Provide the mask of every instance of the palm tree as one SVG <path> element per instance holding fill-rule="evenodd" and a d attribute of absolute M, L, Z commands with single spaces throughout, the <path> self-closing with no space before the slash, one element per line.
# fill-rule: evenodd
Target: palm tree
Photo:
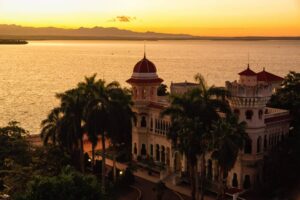
<path fill-rule="evenodd" d="M 91 106 L 95 100 L 99 95 L 103 95 L 103 91 L 105 90 L 104 86 L 105 82 L 102 80 L 96 80 L 96 75 L 98 74 L 95 74 L 90 77 L 85 77 L 85 81 L 83 82 L 78 83 L 78 89 L 82 92 L 85 97 L 86 102 L 85 103 L 83 115 L 84 115 L 84 120 L 86 123 L 84 127 L 85 134 L 86 132 L 88 137 L 88 138 L 92 145 L 92 165 L 94 170 L 95 158 L 95 149 L 98 143 L 98 140 L 99 132 L 97 132 L 93 123 L 90 121 L 94 119 L 94 118 L 89 110 L 91 109 Z"/>
<path fill-rule="evenodd" d="M 202 102 L 201 104 L 202 110 L 201 120 L 204 125 L 204 135 L 210 131 L 213 122 L 218 120 L 219 118 L 220 120 L 220 112 L 227 113 L 231 113 L 230 108 L 228 103 L 226 99 L 226 97 L 230 96 L 230 93 L 225 88 L 217 87 L 214 86 L 208 87 L 204 78 L 200 73 L 196 74 L 194 78 L 198 82 L 199 86 L 199 91 Z M 204 136 L 204 140 L 202 144 L 205 146 L 201 156 L 202 156 L 201 162 L 202 166 L 201 167 L 201 200 L 205 199 L 204 198 L 204 193 L 205 171 L 205 154 L 207 151 L 207 146 L 209 142 Z"/>
<path fill-rule="evenodd" d="M 196 74 L 195 79 L 199 83 L 199 87 L 191 90 L 180 96 L 173 96 L 172 99 L 171 106 L 162 112 L 162 115 L 170 115 L 172 124 L 171 128 L 167 136 L 172 140 L 175 147 L 177 148 L 186 156 L 190 166 L 191 183 L 192 191 L 192 199 L 198 198 L 198 192 L 197 157 L 201 156 L 202 161 L 201 174 L 201 199 L 204 199 L 204 183 L 205 169 L 204 165 L 205 161 L 205 153 L 207 152 L 207 148 L 208 141 L 206 140 L 206 136 L 210 129 L 213 121 L 217 121 L 220 117 L 219 112 L 229 112 L 229 107 L 225 97 L 229 95 L 227 91 L 222 88 L 213 87 L 207 87 L 205 80 L 200 74 Z"/>
<path fill-rule="evenodd" d="M 57 141 L 59 136 L 58 125 L 60 121 L 62 116 L 61 117 L 61 113 L 62 115 L 60 107 L 55 107 L 57 108 L 52 109 L 47 118 L 42 121 L 41 124 L 41 131 L 40 135 L 43 141 L 44 145 L 47 145 L 50 139 L 52 144 L 57 145 L 55 144 L 60 143 L 60 141 Z"/>
<path fill-rule="evenodd" d="M 236 161 L 239 152 L 243 147 L 248 137 L 247 133 L 245 131 L 246 123 L 244 122 L 239 123 L 237 118 L 234 114 L 229 114 L 224 118 L 220 119 L 213 123 L 210 138 L 211 143 L 212 147 L 212 158 L 218 161 L 219 180 L 220 192 L 218 196 L 222 198 L 224 194 L 224 183 L 226 182 L 224 179 L 228 171 L 232 169 Z"/>
<path fill-rule="evenodd" d="M 122 126 L 123 123 L 128 121 L 126 117 L 124 119 L 124 115 L 120 116 L 124 113 L 125 109 L 121 106 L 128 105 L 126 108 L 130 110 L 129 103 L 125 104 L 121 104 L 121 102 L 125 102 L 127 96 L 123 94 L 123 91 L 120 87 L 119 83 L 113 82 L 106 84 L 104 80 L 98 80 L 97 82 L 89 81 L 91 98 L 90 98 L 86 108 L 86 127 L 88 132 L 89 138 L 97 142 L 93 143 L 92 141 L 93 147 L 97 143 L 98 135 L 101 135 L 102 151 L 102 187 L 103 193 L 105 190 L 105 175 L 106 143 L 106 138 L 111 137 L 113 142 L 117 139 L 113 139 L 120 137 L 120 133 L 122 133 L 124 126 Z M 92 151 L 92 154 L 94 154 L 94 147 Z M 91 79 L 95 79 L 92 76 Z M 83 86 L 83 84 L 80 85 Z"/>
<path fill-rule="evenodd" d="M 111 116 L 110 124 L 109 125 L 108 136 L 114 150 L 113 159 L 113 172 L 114 182 L 116 179 L 116 153 L 119 149 L 121 145 L 126 148 L 126 153 L 130 154 L 131 150 L 131 138 L 132 124 L 132 120 L 135 119 L 134 114 L 131 109 L 133 103 L 131 100 L 131 94 L 129 90 L 120 88 L 119 87 L 110 90 L 109 93 L 111 108 L 110 112 Z"/>
<path fill-rule="evenodd" d="M 71 153 L 73 161 L 76 165 L 80 171 L 84 172 L 84 160 L 83 145 L 84 123 L 83 116 L 83 112 L 86 102 L 85 96 L 81 90 L 77 88 L 55 95 L 61 100 L 61 111 L 63 112 L 63 116 L 61 120 L 60 131 L 59 129 L 61 138 L 60 139 L 62 142 Z"/>

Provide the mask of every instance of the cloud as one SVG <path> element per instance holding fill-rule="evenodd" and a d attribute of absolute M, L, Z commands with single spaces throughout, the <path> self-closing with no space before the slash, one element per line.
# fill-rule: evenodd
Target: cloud
<path fill-rule="evenodd" d="M 122 22 L 131 22 L 137 19 L 135 18 L 137 17 L 134 17 L 122 15 L 123 16 L 118 16 L 108 21 L 113 22 L 117 22 L 115 21 Z"/>

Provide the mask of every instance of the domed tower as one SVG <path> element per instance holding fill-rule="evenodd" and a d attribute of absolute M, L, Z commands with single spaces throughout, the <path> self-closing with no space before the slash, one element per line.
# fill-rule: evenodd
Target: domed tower
<path fill-rule="evenodd" d="M 154 126 L 157 121 L 154 119 L 157 114 L 159 117 L 159 110 L 158 114 L 153 110 L 152 106 L 158 104 L 157 90 L 159 86 L 163 80 L 157 76 L 157 70 L 154 64 L 149 60 L 148 60 L 144 54 L 144 58 L 137 63 L 134 67 L 132 75 L 127 81 L 132 87 L 133 92 L 132 97 L 134 104 L 132 109 L 136 114 L 136 121 L 133 127 L 132 132 L 132 142 L 133 150 L 132 148 L 133 159 L 137 159 L 138 155 L 145 159 L 147 155 L 154 156 L 156 151 L 160 155 L 159 148 L 153 148 L 158 144 L 154 142 L 155 138 L 154 131 L 156 130 Z M 160 158 L 159 156 L 155 158 Z"/>
<path fill-rule="evenodd" d="M 144 58 L 137 63 L 134 67 L 133 72 L 131 78 L 127 80 L 127 84 L 128 83 L 132 86 L 133 96 L 133 100 L 137 106 L 138 103 L 139 104 L 143 104 L 157 101 L 157 90 L 163 79 L 159 78 L 157 74 L 157 70 L 154 64 L 154 63 L 147 59 L 145 55 L 144 54 Z"/>

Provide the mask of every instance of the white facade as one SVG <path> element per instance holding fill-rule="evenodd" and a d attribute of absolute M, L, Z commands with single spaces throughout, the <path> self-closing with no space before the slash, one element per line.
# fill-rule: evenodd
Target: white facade
<path fill-rule="evenodd" d="M 227 185 L 243 189 L 245 185 L 245 182 L 249 182 L 251 186 L 258 181 L 263 180 L 263 164 L 264 156 L 284 139 L 289 130 L 289 111 L 265 107 L 272 93 L 274 83 L 262 82 L 258 82 L 255 76 L 248 77 L 243 74 L 238 81 L 230 82 L 226 82 L 226 88 L 233 94 L 229 100 L 232 110 L 239 116 L 239 120 L 247 122 L 247 127 L 246 131 L 251 139 L 251 142 L 247 144 L 244 151 L 240 152 L 236 163 L 234 167 L 228 174 Z M 132 152 L 134 160 L 152 157 L 154 161 L 164 163 L 169 174 L 180 171 L 183 172 L 187 170 L 186 159 L 172 148 L 172 142 L 166 136 L 168 129 L 171 126 L 169 117 L 161 118 L 160 114 L 162 110 L 170 105 L 168 101 L 167 97 L 158 97 L 156 91 L 160 83 L 151 81 L 143 82 L 140 80 L 135 82 L 130 82 L 133 90 L 133 100 L 134 102 L 133 111 L 137 113 L 137 122 L 134 127 L 132 133 Z M 206 156 L 206 171 L 207 177 L 213 181 L 217 179 L 217 171 L 215 162 L 208 153 Z M 171 87 L 173 92 L 180 93 L 187 90 L 188 85 L 195 88 L 196 84 L 172 83 Z M 202 165 L 199 160 L 199 172 Z M 152 77 L 158 77 L 156 73 Z"/>

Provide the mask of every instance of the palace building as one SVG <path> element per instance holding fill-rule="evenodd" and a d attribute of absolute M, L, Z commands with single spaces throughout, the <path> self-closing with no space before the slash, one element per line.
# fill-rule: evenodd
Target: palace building
<path fill-rule="evenodd" d="M 226 88 L 231 92 L 231 96 L 228 100 L 231 108 L 234 113 L 239 116 L 239 120 L 247 123 L 246 131 L 251 139 L 245 145 L 244 150 L 240 152 L 234 167 L 228 174 L 227 183 L 228 186 L 242 189 L 248 189 L 258 182 L 262 182 L 264 178 L 264 160 L 270 151 L 278 146 L 280 142 L 284 140 L 289 131 L 289 126 L 290 116 L 288 111 L 284 110 L 267 107 L 266 105 L 272 94 L 284 79 L 268 72 L 264 69 L 257 73 L 251 70 L 249 64 L 247 69 L 239 73 L 239 80 L 231 82 L 226 81 Z M 132 131 L 132 152 L 134 160 L 145 159 L 151 157 L 154 161 L 165 165 L 164 176 L 162 178 L 173 175 L 174 184 L 178 183 L 182 176 L 187 170 L 187 162 L 185 156 L 172 148 L 172 142 L 168 139 L 166 135 L 171 124 L 169 116 L 161 118 L 160 112 L 170 105 L 169 100 L 167 96 L 157 96 L 157 90 L 163 79 L 158 76 L 156 65 L 145 57 L 134 66 L 132 77 L 126 81 L 132 86 L 134 104 L 133 109 L 137 116 L 137 120 Z M 217 180 L 217 170 L 215 162 L 209 153 L 206 156 L 205 171 L 208 179 L 212 181 Z M 170 87 L 171 94 L 182 94 L 190 89 L 199 86 L 195 83 L 182 82 L 180 83 L 172 83 Z M 198 168 L 200 173 L 201 164 L 199 159 Z"/>

